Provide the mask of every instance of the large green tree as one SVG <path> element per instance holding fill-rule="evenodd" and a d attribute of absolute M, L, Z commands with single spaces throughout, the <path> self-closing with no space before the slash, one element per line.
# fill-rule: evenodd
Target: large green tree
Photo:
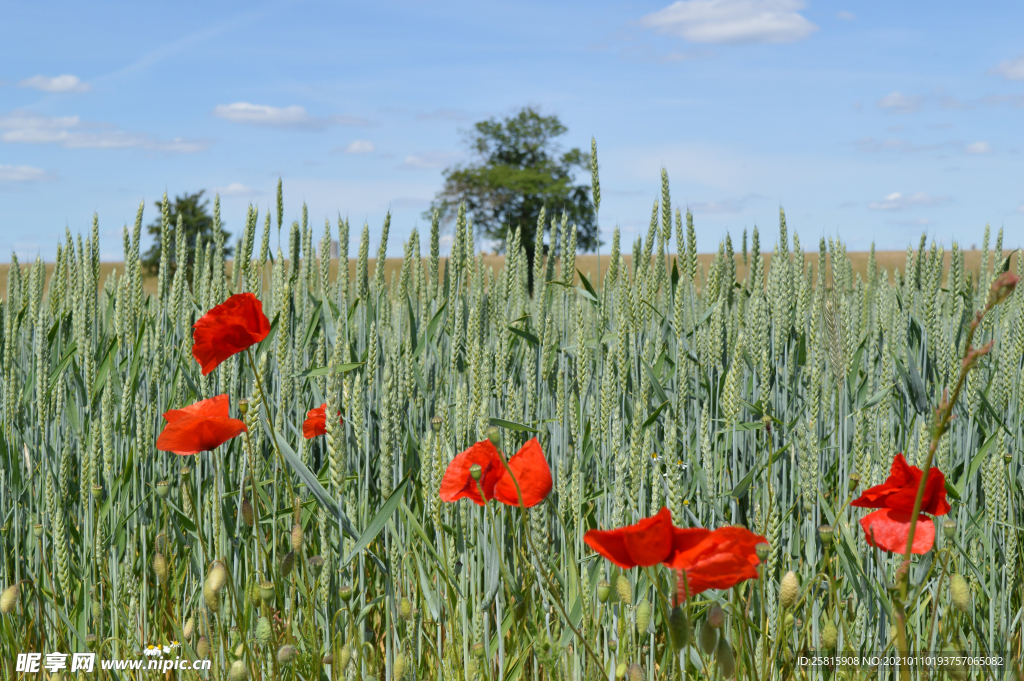
<path fill-rule="evenodd" d="M 187 260 L 185 264 L 191 278 L 191 268 L 195 260 L 195 250 L 197 238 L 201 238 L 204 245 L 214 238 L 214 220 L 209 211 L 209 200 L 202 198 L 206 190 L 201 190 L 195 193 L 186 193 L 169 202 L 168 221 L 170 232 L 168 236 L 168 260 L 171 274 L 177 269 L 175 235 L 178 216 L 182 217 L 184 235 L 186 240 Z M 154 237 L 154 243 L 142 257 L 143 266 L 152 275 L 158 271 L 161 252 L 162 232 L 163 228 L 162 203 L 158 200 L 155 204 L 160 214 L 147 228 L 147 232 Z M 225 255 L 231 255 L 232 249 L 227 246 L 229 234 L 221 225 Z"/>
<path fill-rule="evenodd" d="M 534 255 L 539 214 L 543 206 L 547 215 L 559 218 L 564 210 L 570 224 L 577 224 L 577 248 L 582 251 L 595 250 L 599 245 L 594 208 L 590 199 L 591 184 L 574 184 L 577 171 L 589 171 L 589 155 L 577 148 L 562 151 L 556 141 L 568 131 L 556 115 L 545 116 L 533 107 L 527 107 L 502 120 L 490 119 L 476 123 L 467 135 L 468 144 L 476 159 L 469 164 L 452 166 L 444 171 L 444 185 L 424 218 L 430 219 L 435 210 L 440 211 L 443 222 L 455 218 L 459 204 L 465 201 L 467 213 L 477 232 L 494 241 L 502 251 L 515 229 L 520 227 L 522 242 L 531 263 Z"/>

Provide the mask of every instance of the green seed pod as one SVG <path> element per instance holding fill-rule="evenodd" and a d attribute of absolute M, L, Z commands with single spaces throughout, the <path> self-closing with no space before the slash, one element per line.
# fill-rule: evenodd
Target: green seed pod
<path fill-rule="evenodd" d="M 250 602 L 254 607 L 258 607 L 262 601 L 260 587 L 258 582 L 254 581 L 251 582 L 246 590 L 246 594 Z"/>
<path fill-rule="evenodd" d="M 603 604 L 607 602 L 611 593 L 611 584 L 606 580 L 601 580 L 598 584 L 596 589 L 599 602 Z"/>
<path fill-rule="evenodd" d="M 41 538 L 43 534 L 43 526 L 40 524 L 33 524 L 33 534 L 35 538 Z"/>
<path fill-rule="evenodd" d="M 170 484 L 167 480 L 157 481 L 156 488 L 156 492 L 157 496 L 161 499 L 167 499 L 170 493 Z"/>
<path fill-rule="evenodd" d="M 273 634 L 270 622 L 267 616 L 263 616 L 259 620 L 256 627 L 255 634 L 256 640 L 262 645 L 266 646 L 270 644 Z"/>
<path fill-rule="evenodd" d="M 210 642 L 205 636 L 201 636 L 198 641 L 196 647 L 197 658 L 203 660 L 208 659 L 210 652 Z"/>
<path fill-rule="evenodd" d="M 15 609 L 19 595 L 18 585 L 16 584 L 9 587 L 0 594 L 0 613 L 5 614 L 10 614 Z"/>
<path fill-rule="evenodd" d="M 433 416 L 430 421 L 432 430 L 436 433 L 440 432 L 443 424 L 443 419 L 439 416 Z"/>
<path fill-rule="evenodd" d="M 821 525 L 818 529 L 819 538 L 823 546 L 827 547 L 832 544 L 834 537 L 834 530 L 832 526 L 828 525 Z"/>
<path fill-rule="evenodd" d="M 281 562 L 280 570 L 283 578 L 287 579 L 294 567 L 296 556 L 295 552 L 290 552 L 285 555 Z"/>
<path fill-rule="evenodd" d="M 277 654 L 278 662 L 284 665 L 289 665 L 298 657 L 298 649 L 293 645 L 287 644 L 280 647 Z"/>
<path fill-rule="evenodd" d="M 241 504 L 241 514 L 244 522 L 247 526 L 252 527 L 254 526 L 255 520 L 254 510 L 252 505 L 247 498 L 244 498 Z"/>
<path fill-rule="evenodd" d="M 344 603 L 350 601 L 353 595 L 353 588 L 347 584 L 343 584 L 339 589 L 339 596 Z"/>
<path fill-rule="evenodd" d="M 820 637 L 821 647 L 827 650 L 831 650 L 835 648 L 838 638 L 838 630 L 833 621 L 829 618 L 824 624 L 821 630 Z"/>
<path fill-rule="evenodd" d="M 264 581 L 259 585 L 260 595 L 263 602 L 269 604 L 275 599 L 275 592 L 274 583 L 271 581 Z"/>
<path fill-rule="evenodd" d="M 304 532 L 300 524 L 295 524 L 292 529 L 290 537 L 292 549 L 296 553 L 301 552 L 304 540 Z"/>
<path fill-rule="evenodd" d="M 731 647 L 723 636 L 718 642 L 715 652 L 716 660 L 719 672 L 722 678 L 728 679 L 733 677 L 735 673 L 735 658 Z"/>
<path fill-rule="evenodd" d="M 798 579 L 796 575 L 793 571 L 788 571 L 781 580 L 779 590 L 779 603 L 784 608 L 791 608 L 798 600 L 800 587 Z"/>
<path fill-rule="evenodd" d="M 634 663 L 628 667 L 628 675 L 629 681 L 644 681 L 645 676 L 643 667 L 638 664 Z"/>
<path fill-rule="evenodd" d="M 334 655 L 331 653 L 326 653 L 322 658 L 321 662 L 325 665 L 334 665 Z"/>
<path fill-rule="evenodd" d="M 339 654 L 338 667 L 339 671 L 344 671 L 346 668 L 352 656 L 352 651 L 348 644 L 345 644 L 342 648 Z"/>
<path fill-rule="evenodd" d="M 947 517 L 942 524 L 943 537 L 947 540 L 951 540 L 955 537 L 957 526 L 956 521 Z"/>
<path fill-rule="evenodd" d="M 954 574 L 950 576 L 949 589 L 950 599 L 954 606 L 963 613 L 967 613 L 970 603 L 970 589 L 966 580 L 960 574 Z"/>
<path fill-rule="evenodd" d="M 485 653 L 485 649 L 482 642 L 478 642 L 472 646 L 472 655 L 477 658 L 483 658 Z"/>
<path fill-rule="evenodd" d="M 677 605 L 671 610 L 669 618 L 669 629 L 673 646 L 676 650 L 680 650 L 689 644 L 690 634 L 690 630 L 689 621 L 683 608 Z"/>
<path fill-rule="evenodd" d="M 401 618 L 407 621 L 412 619 L 413 611 L 412 603 L 408 597 L 404 597 L 400 599 L 399 608 L 399 613 Z"/>
<path fill-rule="evenodd" d="M 206 585 L 215 592 L 219 593 L 227 583 L 229 576 L 228 569 L 220 562 L 215 562 L 211 568 L 206 581 Z"/>
<path fill-rule="evenodd" d="M 945 671 L 947 676 L 955 681 L 961 681 L 967 678 L 967 669 L 962 665 L 956 664 L 956 658 L 965 656 L 963 652 L 948 644 L 943 650 L 943 657 L 947 658 L 952 664 L 943 665 L 942 669 Z"/>
<path fill-rule="evenodd" d="M 638 603 L 635 609 L 636 623 L 638 634 L 642 635 L 646 633 L 650 623 L 651 617 L 651 606 L 649 601 L 645 598 Z"/>
<path fill-rule="evenodd" d="M 628 578 L 623 574 L 619 574 L 615 580 L 615 589 L 618 599 L 623 603 L 628 605 L 632 603 L 632 587 Z"/>
<path fill-rule="evenodd" d="M 99 600 L 92 600 L 92 606 L 91 608 L 94 621 L 99 621 L 102 617 L 102 605 Z"/>
<path fill-rule="evenodd" d="M 618 643 L 617 639 L 612 639 L 607 642 L 608 649 L 614 652 L 617 648 L 618 647 Z"/>
<path fill-rule="evenodd" d="M 401 681 L 405 673 L 407 664 L 404 652 L 399 652 L 395 657 L 393 661 L 392 670 L 393 674 L 392 674 L 394 681 Z"/>
<path fill-rule="evenodd" d="M 323 570 L 324 560 L 320 555 L 314 555 L 306 562 L 313 574 L 314 579 L 318 579 Z"/>
<path fill-rule="evenodd" d="M 860 475 L 855 472 L 849 476 L 848 481 L 848 486 L 850 493 L 857 489 L 860 483 L 861 479 Z"/>
<path fill-rule="evenodd" d="M 204 603 L 209 610 L 214 613 L 218 613 L 220 609 L 220 602 L 219 593 L 210 587 L 209 583 L 204 584 L 203 591 Z"/>
<path fill-rule="evenodd" d="M 240 659 L 234 661 L 231 665 L 228 675 L 229 681 L 244 681 L 248 675 L 248 669 L 245 663 Z"/>
<path fill-rule="evenodd" d="M 152 564 L 154 572 L 158 579 L 162 582 L 166 580 L 168 575 L 168 564 L 166 558 L 160 553 L 155 553 L 152 560 Z"/>
<path fill-rule="evenodd" d="M 470 466 L 470 475 L 473 480 L 477 482 L 481 481 L 482 473 L 482 468 L 480 464 L 475 463 Z"/>
<path fill-rule="evenodd" d="M 191 617 L 185 621 L 183 628 L 183 638 L 187 640 L 190 639 L 194 631 L 194 619 Z"/>
<path fill-rule="evenodd" d="M 616 666 L 615 675 L 616 679 L 621 679 L 625 677 L 628 667 L 625 662 L 621 662 Z"/>
<path fill-rule="evenodd" d="M 768 543 L 764 542 L 759 542 L 755 547 L 755 552 L 760 562 L 764 562 L 768 556 L 770 551 L 770 547 Z"/>
<path fill-rule="evenodd" d="M 712 605 L 708 613 L 707 620 L 712 627 L 719 630 L 725 623 L 725 614 L 722 608 L 717 603 Z"/>
<path fill-rule="evenodd" d="M 718 631 L 711 625 L 709 621 L 705 620 L 700 629 L 699 634 L 699 648 L 707 655 L 711 655 L 715 650 L 718 639 Z"/>
<path fill-rule="evenodd" d="M 96 634 L 86 634 L 85 640 L 87 648 L 91 651 L 95 651 L 98 643 L 98 638 Z"/>

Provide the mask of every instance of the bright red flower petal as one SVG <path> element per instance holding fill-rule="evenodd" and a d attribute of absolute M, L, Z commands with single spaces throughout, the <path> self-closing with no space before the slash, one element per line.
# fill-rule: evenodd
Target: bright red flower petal
<path fill-rule="evenodd" d="M 170 451 L 180 455 L 189 455 L 211 450 L 247 430 L 244 421 L 228 418 L 229 399 L 227 395 L 219 395 L 178 410 L 171 410 L 163 414 L 168 423 L 158 437 L 156 445 L 159 451 Z"/>
<path fill-rule="evenodd" d="M 503 468 L 493 443 L 489 440 L 483 440 L 456 456 L 449 465 L 442 479 L 439 494 L 442 501 L 453 502 L 464 497 L 479 505 L 484 505 L 485 501 L 494 498 L 494 487 Z M 470 467 L 475 464 L 481 465 L 481 478 L 479 483 L 471 478 Z M 483 488 L 484 498 L 481 497 L 478 485 Z"/>
<path fill-rule="evenodd" d="M 553 486 L 551 472 L 538 440 L 533 437 L 519 451 L 508 460 L 508 466 L 514 476 L 514 480 L 499 462 L 501 473 L 497 476 L 494 488 L 494 498 L 503 503 L 513 506 L 519 506 L 519 499 L 515 484 L 517 480 L 522 494 L 525 507 L 530 508 L 542 502 L 550 492 Z"/>
<path fill-rule="evenodd" d="M 680 534 L 683 530 L 676 530 L 675 550 L 665 563 L 670 567 L 679 569 L 679 598 L 683 599 L 701 593 L 709 588 L 722 589 L 730 588 L 743 581 L 757 577 L 756 567 L 760 561 L 757 557 L 755 547 L 760 543 L 767 543 L 765 537 L 757 535 L 742 527 L 724 527 L 711 532 L 704 530 L 704 534 L 692 531 L 685 535 Z"/>
<path fill-rule="evenodd" d="M 881 509 L 865 516 L 860 523 L 865 533 L 865 538 L 868 544 L 892 553 L 905 553 L 911 521 L 911 513 L 892 509 Z M 935 531 L 934 524 L 928 516 L 922 513 L 918 517 L 912 549 L 912 553 L 919 554 L 927 553 L 934 545 Z"/>
<path fill-rule="evenodd" d="M 326 434 L 326 402 L 318 407 L 309 410 L 302 426 L 304 439 L 309 439 Z M 343 422 L 339 417 L 339 424 Z"/>
<path fill-rule="evenodd" d="M 675 528 L 672 525 L 670 510 L 663 508 L 654 516 L 644 519 L 633 525 L 606 531 L 590 530 L 584 535 L 584 540 L 592 549 L 617 565 L 626 569 L 637 566 L 652 566 L 664 561 L 672 553 Z"/>
<path fill-rule="evenodd" d="M 223 303 L 213 308 L 193 325 L 193 356 L 201 366 L 203 375 L 207 375 L 217 367 L 221 362 L 263 340 L 270 332 L 270 323 L 263 312 L 261 303 L 252 292 L 232 295 Z"/>
<path fill-rule="evenodd" d="M 868 489 L 857 499 L 852 502 L 850 506 L 868 508 L 885 508 L 902 511 L 912 512 L 923 472 L 919 468 L 909 465 L 902 454 L 897 454 L 894 459 L 889 477 L 881 484 Z M 930 470 L 920 511 L 942 516 L 950 511 L 950 506 L 946 499 L 945 478 L 942 472 L 933 466 Z"/>

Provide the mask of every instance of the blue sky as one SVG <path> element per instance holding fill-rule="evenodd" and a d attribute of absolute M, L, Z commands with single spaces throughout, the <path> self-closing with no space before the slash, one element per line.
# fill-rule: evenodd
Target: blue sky
<path fill-rule="evenodd" d="M 1017 3 L 836 2 L 785 0 L 646 0 L 631 2 L 461 2 L 429 3 L 223 2 L 130 3 L 96 0 L 88 3 L 0 3 L 0 259 L 52 257 L 65 228 L 86 231 L 98 211 L 104 259 L 121 259 L 120 232 L 144 198 L 148 224 L 162 192 L 220 191 L 227 228 L 237 234 L 250 201 L 264 210 L 273 203 L 277 177 L 284 178 L 286 220 L 297 219 L 305 200 L 318 238 L 325 218 L 350 217 L 356 239 L 364 220 L 376 235 L 389 208 L 393 216 L 389 253 L 395 254 L 441 184 L 443 167 L 469 160 L 462 132 L 481 119 L 506 115 L 529 103 L 559 116 L 569 129 L 563 145 L 587 147 L 595 135 L 601 163 L 603 235 L 620 225 L 627 240 L 646 228 L 664 166 L 670 175 L 673 203 L 693 210 L 702 250 L 714 250 L 723 234 L 759 225 L 769 246 L 775 237 L 780 204 L 809 249 L 822 234 L 841 234 L 851 250 L 904 248 L 926 231 L 938 241 L 980 245 L 984 224 L 1005 228 L 1007 248 L 1024 242 L 1024 189 L 1021 185 L 1024 106 L 1024 5 Z"/>

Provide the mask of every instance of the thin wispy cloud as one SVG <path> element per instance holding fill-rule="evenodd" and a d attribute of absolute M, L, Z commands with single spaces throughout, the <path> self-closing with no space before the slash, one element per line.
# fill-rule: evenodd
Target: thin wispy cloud
<path fill-rule="evenodd" d="M 785 43 L 798 41 L 808 37 L 818 27 L 799 13 L 805 6 L 800 0 L 678 0 L 664 9 L 644 16 L 640 21 L 641 25 L 661 33 L 680 37 L 690 42 L 703 43 Z"/>
<path fill-rule="evenodd" d="M 1024 55 L 1011 60 L 1004 61 L 994 68 L 992 72 L 1008 80 L 1024 80 Z"/>
<path fill-rule="evenodd" d="M 135 148 L 154 151 L 185 154 L 201 152 L 209 147 L 209 143 L 202 140 L 191 140 L 179 137 L 169 140 L 160 140 L 147 135 L 115 129 L 108 125 L 84 122 L 77 116 L 67 116 L 51 117 L 27 111 L 16 111 L 0 116 L 0 141 L 8 143 L 37 144 L 55 144 L 68 148 L 118 149 Z"/>
<path fill-rule="evenodd" d="M 332 125 L 363 126 L 372 124 L 369 120 L 357 117 L 336 115 L 323 117 L 312 116 L 302 106 L 294 105 L 283 107 L 255 104 L 247 102 L 234 102 L 236 103 L 215 106 L 213 113 L 216 117 L 235 123 L 259 126 L 315 130 L 323 129 Z"/>
<path fill-rule="evenodd" d="M 964 152 L 968 154 L 977 155 L 988 154 L 992 152 L 992 149 L 989 143 L 984 141 L 979 141 L 965 145 Z"/>
<path fill-rule="evenodd" d="M 912 113 L 921 110 L 924 102 L 923 97 L 915 95 L 908 95 L 895 91 L 883 97 L 876 103 L 879 108 L 889 112 L 901 114 Z"/>
<path fill-rule="evenodd" d="M 348 145 L 343 149 L 343 153 L 351 155 L 367 154 L 375 152 L 375 146 L 372 141 L 364 140 L 355 140 Z"/>
<path fill-rule="evenodd" d="M 19 87 L 35 89 L 46 92 L 57 93 L 79 93 L 88 91 L 90 88 L 89 84 L 83 82 L 76 76 L 67 74 L 54 77 L 48 77 L 40 75 L 35 76 L 23 80 L 19 83 Z"/>
<path fill-rule="evenodd" d="M 42 169 L 25 165 L 6 165 L 0 164 L 0 183 L 25 183 L 45 181 L 52 178 Z"/>
<path fill-rule="evenodd" d="M 902 211 L 914 208 L 934 206 L 950 202 L 950 198 L 946 196 L 933 196 L 923 192 L 907 195 L 900 192 L 895 192 L 886 196 L 884 200 L 869 203 L 867 208 L 877 211 Z"/>
<path fill-rule="evenodd" d="M 453 161 L 461 157 L 463 155 L 447 152 L 429 152 L 421 154 L 407 155 L 400 166 L 401 169 L 414 170 L 437 169 L 447 166 Z"/>

